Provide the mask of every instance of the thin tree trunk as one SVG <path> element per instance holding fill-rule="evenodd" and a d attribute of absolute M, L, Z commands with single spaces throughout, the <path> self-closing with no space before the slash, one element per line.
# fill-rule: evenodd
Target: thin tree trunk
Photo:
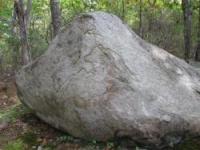
<path fill-rule="evenodd" d="M 59 4 L 60 4 L 59 0 L 50 0 L 51 13 L 53 28 L 53 36 L 55 36 L 59 33 L 61 26 L 61 14 Z"/>
<path fill-rule="evenodd" d="M 139 34 L 143 39 L 143 30 L 142 26 L 143 22 L 142 17 L 142 8 L 143 2 L 144 1 L 140 0 L 140 4 L 138 5 L 140 5 L 139 14 Z"/>
<path fill-rule="evenodd" d="M 197 42 L 197 46 L 195 55 L 195 59 L 196 61 L 200 61 L 200 0 L 199 1 L 199 8 L 198 21 L 198 29 Z"/>
<path fill-rule="evenodd" d="M 14 9 L 15 9 L 18 20 L 20 34 L 21 46 L 21 54 L 22 64 L 25 65 L 29 63 L 31 61 L 30 52 L 28 40 L 27 31 L 27 19 L 24 8 L 24 4 L 23 0 L 15 0 L 14 3 Z"/>
<path fill-rule="evenodd" d="M 191 32 L 192 28 L 191 30 L 192 24 L 192 15 L 191 4 L 191 0 L 182 0 L 183 17 L 184 23 L 184 46 L 185 52 L 184 57 L 187 63 L 188 62 L 189 62 L 190 53 L 191 47 Z"/>
<path fill-rule="evenodd" d="M 122 0 L 122 20 L 126 19 L 125 18 L 125 0 Z"/>
<path fill-rule="evenodd" d="M 15 39 L 17 36 L 17 31 L 16 27 L 17 23 L 17 16 L 16 11 L 17 10 L 13 9 L 12 17 L 11 30 L 12 35 Z M 17 55 L 18 49 L 18 47 L 19 49 L 18 44 L 14 44 L 12 47 L 13 49 L 13 53 L 12 58 L 13 64 L 12 68 L 13 66 L 13 70 L 15 70 L 17 68 L 18 60 Z"/>

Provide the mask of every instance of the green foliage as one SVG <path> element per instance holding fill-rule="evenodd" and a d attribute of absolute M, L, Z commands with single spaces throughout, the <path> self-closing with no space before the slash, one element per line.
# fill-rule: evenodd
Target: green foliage
<path fill-rule="evenodd" d="M 22 141 L 22 140 L 19 139 L 19 140 L 14 141 L 10 142 L 5 146 L 5 150 L 24 150 L 25 149 L 24 144 Z"/>
<path fill-rule="evenodd" d="M 26 143 L 24 144 L 29 145 L 29 147 L 33 146 L 38 145 L 37 139 L 37 135 L 35 133 L 31 132 L 27 132 L 23 134 L 20 139 L 24 142 L 22 143 Z"/>
<path fill-rule="evenodd" d="M 39 56 L 44 53 L 45 49 L 46 50 L 48 46 L 48 41 L 46 40 L 49 40 L 45 38 L 45 35 L 42 35 L 41 32 L 35 29 L 36 30 L 32 30 L 31 29 L 29 38 L 30 42 L 31 50 L 31 55 L 33 59 L 37 58 Z"/>
<path fill-rule="evenodd" d="M 21 104 L 17 104 L 13 106 L 7 110 L 0 110 L 0 122 L 3 121 L 13 122 L 14 121 L 18 118 L 26 113 L 30 112 L 30 110 L 23 105 Z"/>
<path fill-rule="evenodd" d="M 74 140 L 75 139 L 71 136 L 67 134 L 63 134 L 65 135 L 62 135 L 58 137 L 57 137 L 56 141 L 59 143 L 66 142 L 73 142 Z"/>
<path fill-rule="evenodd" d="M 10 56 L 11 53 L 8 46 L 9 44 L 7 43 L 10 38 L 12 38 L 12 36 L 11 31 L 9 27 L 11 22 L 9 21 L 11 20 L 9 20 L 12 15 L 12 13 L 13 1 L 11 0 L 4 1 L 6 0 L 0 0 L 0 60 L 2 56 L 3 57 L 4 57 L 5 62 L 6 60 L 5 64 L 9 64 L 11 59 L 10 58 L 11 54 Z"/>
<path fill-rule="evenodd" d="M 184 142 L 180 144 L 175 147 L 175 150 L 199 150 L 200 147 L 199 138 L 194 139 L 196 138 L 192 139 L 188 139 L 184 141 Z"/>

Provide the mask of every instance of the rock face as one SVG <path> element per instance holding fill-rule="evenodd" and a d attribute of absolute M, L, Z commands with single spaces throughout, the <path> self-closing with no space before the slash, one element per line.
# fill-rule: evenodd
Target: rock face
<path fill-rule="evenodd" d="M 172 143 L 177 141 L 186 134 L 200 134 L 200 74 L 190 65 L 161 49 L 142 40 L 117 17 L 103 12 L 94 12 L 81 15 L 77 17 L 53 40 L 46 53 L 29 65 L 25 66 L 16 76 L 16 81 L 18 89 L 18 94 L 22 102 L 35 111 L 36 115 L 44 121 L 77 137 L 88 139 L 94 139 L 104 141 L 113 138 L 121 138 L 125 137 L 142 144 L 152 144 L 158 146 L 163 143 Z"/>

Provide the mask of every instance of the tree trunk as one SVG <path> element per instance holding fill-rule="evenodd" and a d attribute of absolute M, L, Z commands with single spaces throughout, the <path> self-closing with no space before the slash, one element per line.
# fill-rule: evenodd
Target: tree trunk
<path fill-rule="evenodd" d="M 15 9 L 18 20 L 19 29 L 20 33 L 21 47 L 21 53 L 22 65 L 26 65 L 27 64 L 31 61 L 29 45 L 28 41 L 28 37 L 27 33 L 28 33 L 27 29 L 28 23 L 27 25 L 28 19 L 26 12 L 31 10 L 26 10 L 25 12 L 24 8 L 24 4 L 23 0 L 15 0 L 14 3 L 14 9 Z M 28 5 L 29 3 L 31 1 L 28 1 Z M 29 9 L 31 9 L 30 7 Z"/>
<path fill-rule="evenodd" d="M 191 30 L 192 24 L 192 15 L 191 4 L 191 0 L 182 0 L 182 8 L 183 12 L 184 28 L 184 46 L 185 52 L 184 57 L 187 63 L 188 62 L 189 62 L 190 53 L 191 45 L 191 32 L 192 28 Z"/>
<path fill-rule="evenodd" d="M 59 32 L 61 25 L 61 14 L 59 6 L 60 3 L 59 0 L 50 0 L 51 13 L 53 28 L 53 36 L 56 36 Z"/>
<path fill-rule="evenodd" d="M 122 0 L 122 13 L 121 17 L 124 22 L 125 19 L 125 2 L 126 1 Z"/>
<path fill-rule="evenodd" d="M 12 17 L 11 30 L 12 35 L 15 39 L 17 36 L 17 27 L 16 29 L 17 25 L 17 18 L 16 9 L 13 9 Z M 12 57 L 12 61 L 13 65 L 12 66 L 14 71 L 17 67 L 18 63 L 18 59 L 17 56 L 19 55 L 17 55 L 19 48 L 18 44 L 13 44 L 12 47 L 13 53 Z"/>
<path fill-rule="evenodd" d="M 139 6 L 140 4 L 139 8 L 140 6 L 139 13 L 139 34 L 143 39 L 143 33 L 142 22 L 143 24 L 142 19 L 142 10 L 143 0 L 140 0 L 140 2 Z"/>
<path fill-rule="evenodd" d="M 196 61 L 200 61 L 200 0 L 199 1 L 199 12 L 198 16 L 199 14 L 198 19 L 198 29 L 197 42 L 197 46 L 195 55 L 195 59 Z"/>

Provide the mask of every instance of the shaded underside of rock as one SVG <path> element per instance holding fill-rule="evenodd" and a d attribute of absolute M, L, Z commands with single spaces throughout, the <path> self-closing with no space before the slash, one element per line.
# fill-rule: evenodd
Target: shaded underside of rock
<path fill-rule="evenodd" d="M 86 139 L 94 139 L 104 141 L 113 138 L 120 138 L 127 137 L 139 143 L 159 145 L 164 141 L 169 143 L 182 137 L 186 133 L 195 134 L 199 134 L 200 130 L 200 81 L 199 73 L 188 64 L 163 50 L 146 42 L 140 38 L 116 16 L 102 12 L 94 12 L 90 13 L 82 14 L 74 19 L 53 41 L 46 52 L 40 57 L 32 63 L 24 67 L 16 76 L 16 81 L 18 89 L 18 94 L 22 102 L 35 111 L 36 115 L 46 122 L 75 136 Z"/>

